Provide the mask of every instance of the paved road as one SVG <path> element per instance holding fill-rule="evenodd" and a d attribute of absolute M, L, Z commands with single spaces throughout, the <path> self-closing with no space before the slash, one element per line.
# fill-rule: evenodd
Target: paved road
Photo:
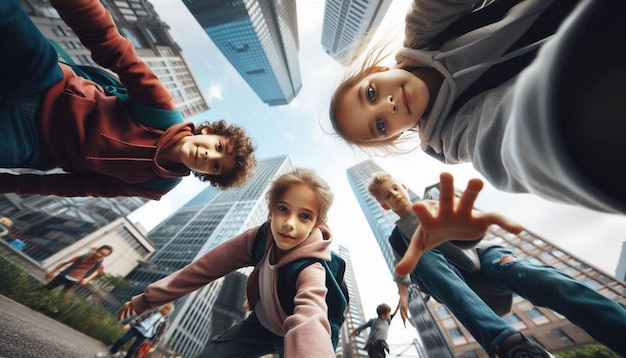
<path fill-rule="evenodd" d="M 89 358 L 94 357 L 94 353 L 105 349 L 106 345 L 50 318 L 26 307 L 0 294 L 0 358 Z"/>

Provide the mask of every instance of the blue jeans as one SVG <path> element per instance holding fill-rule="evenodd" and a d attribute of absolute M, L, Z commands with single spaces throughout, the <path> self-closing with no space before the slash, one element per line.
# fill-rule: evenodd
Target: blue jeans
<path fill-rule="evenodd" d="M 125 335 L 116 342 L 109 350 L 112 353 L 117 353 L 122 346 L 135 337 L 135 340 L 128 350 L 125 358 L 133 358 L 140 345 L 145 341 L 146 337 L 138 330 L 134 326 L 127 331 Z"/>
<path fill-rule="evenodd" d="M 417 281 L 422 289 L 429 293 L 435 299 L 446 306 L 472 335 L 485 351 L 492 355 L 496 346 L 510 335 L 519 332 L 510 326 L 499 316 L 470 288 L 461 272 L 455 267 L 451 265 L 439 251 L 432 249 L 423 254 L 411 275 L 413 281 Z"/>
<path fill-rule="evenodd" d="M 621 355 L 626 356 L 626 349 L 623 343 L 624 332 L 626 332 L 626 309 L 620 304 L 611 300 L 595 291 L 584 283 L 562 273 L 551 266 L 539 264 L 514 256 L 512 251 L 498 246 L 489 249 L 481 255 L 481 271 L 477 273 L 469 273 L 461 272 L 446 261 L 442 254 L 435 250 L 430 250 L 423 255 L 412 274 L 413 278 L 438 301 L 445 305 L 469 331 L 486 351 L 493 355 L 494 348 L 505 338 L 516 331 L 500 318 L 467 285 L 467 280 L 480 276 L 483 282 L 488 281 L 496 288 L 514 293 L 526 299 L 535 305 L 552 309 L 583 329 L 596 340 Z M 502 258 L 508 256 L 514 258 L 512 262 L 501 263 Z"/>
<path fill-rule="evenodd" d="M 261 325 L 254 311 L 246 318 L 246 319 L 217 336 L 213 338 L 203 351 L 198 357 L 203 358 L 219 357 L 222 358 L 255 358 L 266 354 L 277 353 L 280 358 L 284 358 L 284 338 L 276 335 Z"/>
<path fill-rule="evenodd" d="M 0 4 L 0 76 L 0 150 L 0 167 L 49 169 L 55 166 L 44 147 L 38 124 L 36 120 L 39 103 L 43 95 L 50 86 L 62 79 L 63 75 L 59 67 L 57 53 L 40 32 L 15 0 L 2 0 Z"/>
<path fill-rule="evenodd" d="M 626 345 L 624 341 L 626 330 L 626 308 L 622 305 L 593 290 L 590 286 L 563 273 L 551 266 L 534 263 L 528 260 L 517 258 L 510 250 L 502 248 L 491 248 L 481 256 L 482 274 L 492 282 L 494 286 L 513 292 L 526 299 L 534 305 L 548 308 L 566 317 L 569 321 L 583 329 L 596 340 L 622 356 L 626 356 Z M 506 256 L 515 257 L 515 261 L 502 264 L 500 260 Z"/>

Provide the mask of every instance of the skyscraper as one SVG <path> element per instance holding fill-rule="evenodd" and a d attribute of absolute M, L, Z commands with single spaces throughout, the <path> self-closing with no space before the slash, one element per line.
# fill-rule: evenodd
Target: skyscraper
<path fill-rule="evenodd" d="M 348 180 L 367 220 L 389 269 L 393 274 L 394 266 L 394 254 L 388 239 L 395 225 L 397 218 L 393 212 L 382 209 L 381 205 L 368 193 L 367 186 L 372 173 L 384 170 L 372 161 L 368 160 L 347 169 Z M 417 351 L 425 352 L 434 357 L 451 357 L 449 349 L 435 321 L 430 314 L 422 297 L 416 290 L 412 290 L 409 299 L 409 308 L 411 312 L 411 319 L 420 337 L 416 345 Z M 412 200 L 420 199 L 409 189 L 409 194 Z"/>
<path fill-rule="evenodd" d="M 346 261 L 346 270 L 344 276 L 344 280 L 348 289 L 349 297 L 349 305 L 345 314 L 345 321 L 340 330 L 340 343 L 336 350 L 337 356 L 344 358 L 354 358 L 367 357 L 368 355 L 364 347 L 366 343 L 367 335 L 358 335 L 354 337 L 350 337 L 350 332 L 357 328 L 359 324 L 366 321 L 358 288 L 355 277 L 355 273 L 353 268 L 348 249 L 339 244 L 338 252 L 341 257 Z"/>
<path fill-rule="evenodd" d="M 182 0 L 186 6 L 215 44 L 262 101 L 271 106 L 288 104 L 298 93 L 302 86 L 298 56 L 299 46 L 297 23 L 296 4 L 295 0 Z"/>
<path fill-rule="evenodd" d="M 259 161 L 252 178 L 244 187 L 223 191 L 219 191 L 209 186 L 149 233 L 149 238 L 158 249 L 145 265 L 136 269 L 125 278 L 132 286 L 115 289 L 114 296 L 122 302 L 143 291 L 147 285 L 180 269 L 224 241 L 249 228 L 260 224 L 267 220 L 268 212 L 265 194 L 272 179 L 294 168 L 290 156 L 280 156 Z M 231 274 L 208 285 L 178 300 L 171 324 L 163 338 L 163 342 L 168 342 L 173 350 L 184 356 L 195 356 L 200 353 L 211 337 L 222 331 L 214 331 L 231 325 L 242 318 L 245 312 L 243 307 L 245 299 L 243 294 L 245 281 L 240 274 Z M 251 268 L 239 270 L 241 274 L 250 274 Z M 120 307 L 111 307 L 113 311 Z M 228 295 L 223 292 L 233 293 Z"/>
<path fill-rule="evenodd" d="M 626 304 L 626 286 L 623 282 L 592 266 L 579 258 L 575 257 L 556 245 L 528 231 L 524 231 L 518 235 L 512 234 L 494 225 L 490 229 L 485 236 L 485 240 L 497 241 L 514 252 L 516 256 L 555 267 L 560 271 L 588 284 L 597 291 L 615 301 Z M 587 333 L 560 315 L 547 308 L 537 307 L 515 294 L 511 312 L 503 317 L 505 321 L 532 340 L 537 342 L 550 351 L 554 352 L 595 342 Z M 486 353 L 469 333 L 445 306 L 431 299 L 426 304 L 439 330 L 455 356 L 468 357 L 487 357 Z M 349 180 L 380 246 L 388 237 L 391 231 L 379 205 L 367 192 L 366 186 L 371 173 L 382 169 L 372 161 L 365 161 L 348 169 Z M 429 342 L 440 338 L 425 335 L 418 322 L 417 328 L 429 354 L 434 356 L 428 346 Z M 389 230 L 381 240 L 379 236 L 384 230 Z M 386 249 L 381 249 L 387 261 Z M 411 315 L 415 314 L 412 308 Z M 429 186 L 426 191 L 434 186 Z"/>
<path fill-rule="evenodd" d="M 367 45 L 359 43 L 369 31 L 373 32 L 378 27 L 389 7 L 392 1 L 390 0 L 355 0 L 351 1 L 331 0 L 326 0 L 323 23 L 321 43 L 326 52 L 333 58 L 341 64 L 346 65 L 351 60 L 357 49 L 357 45 Z"/>

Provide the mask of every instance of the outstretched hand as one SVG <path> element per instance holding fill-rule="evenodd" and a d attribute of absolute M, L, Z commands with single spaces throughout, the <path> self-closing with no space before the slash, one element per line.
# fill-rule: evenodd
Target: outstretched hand
<path fill-rule="evenodd" d="M 134 314 L 134 310 L 132 308 L 131 303 L 132 302 L 128 301 L 124 303 L 124 305 L 119 309 L 117 317 L 118 321 L 120 321 L 123 319 L 125 320 L 129 318 Z"/>
<path fill-rule="evenodd" d="M 449 240 L 462 241 L 473 241 L 483 236 L 491 225 L 495 224 L 512 233 L 516 234 L 524 230 L 521 226 L 512 222 L 500 214 L 475 212 L 473 211 L 476 198 L 483 187 L 483 182 L 479 179 L 471 179 L 460 198 L 456 198 L 454 194 L 454 184 L 452 174 L 443 172 L 440 176 L 440 195 L 438 204 L 433 201 L 421 201 L 414 204 L 412 208 L 420 223 L 413 235 L 407 251 L 404 256 L 398 263 L 395 268 L 397 274 L 402 276 L 407 275 L 413 270 L 423 252 L 433 248 Z"/>

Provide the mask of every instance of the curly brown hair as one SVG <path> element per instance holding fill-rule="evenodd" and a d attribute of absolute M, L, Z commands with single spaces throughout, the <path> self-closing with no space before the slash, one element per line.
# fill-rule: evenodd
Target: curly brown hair
<path fill-rule="evenodd" d="M 240 187 L 248 181 L 253 175 L 253 169 L 257 166 L 257 161 L 254 155 L 255 147 L 243 128 L 233 124 L 229 125 L 223 120 L 215 122 L 210 122 L 206 121 L 196 125 L 193 131 L 194 135 L 200 135 L 205 128 L 210 134 L 222 136 L 229 139 L 232 146 L 235 160 L 235 167 L 233 171 L 219 175 L 215 175 L 193 172 L 200 180 L 208 182 L 213 186 L 223 189 Z"/>

